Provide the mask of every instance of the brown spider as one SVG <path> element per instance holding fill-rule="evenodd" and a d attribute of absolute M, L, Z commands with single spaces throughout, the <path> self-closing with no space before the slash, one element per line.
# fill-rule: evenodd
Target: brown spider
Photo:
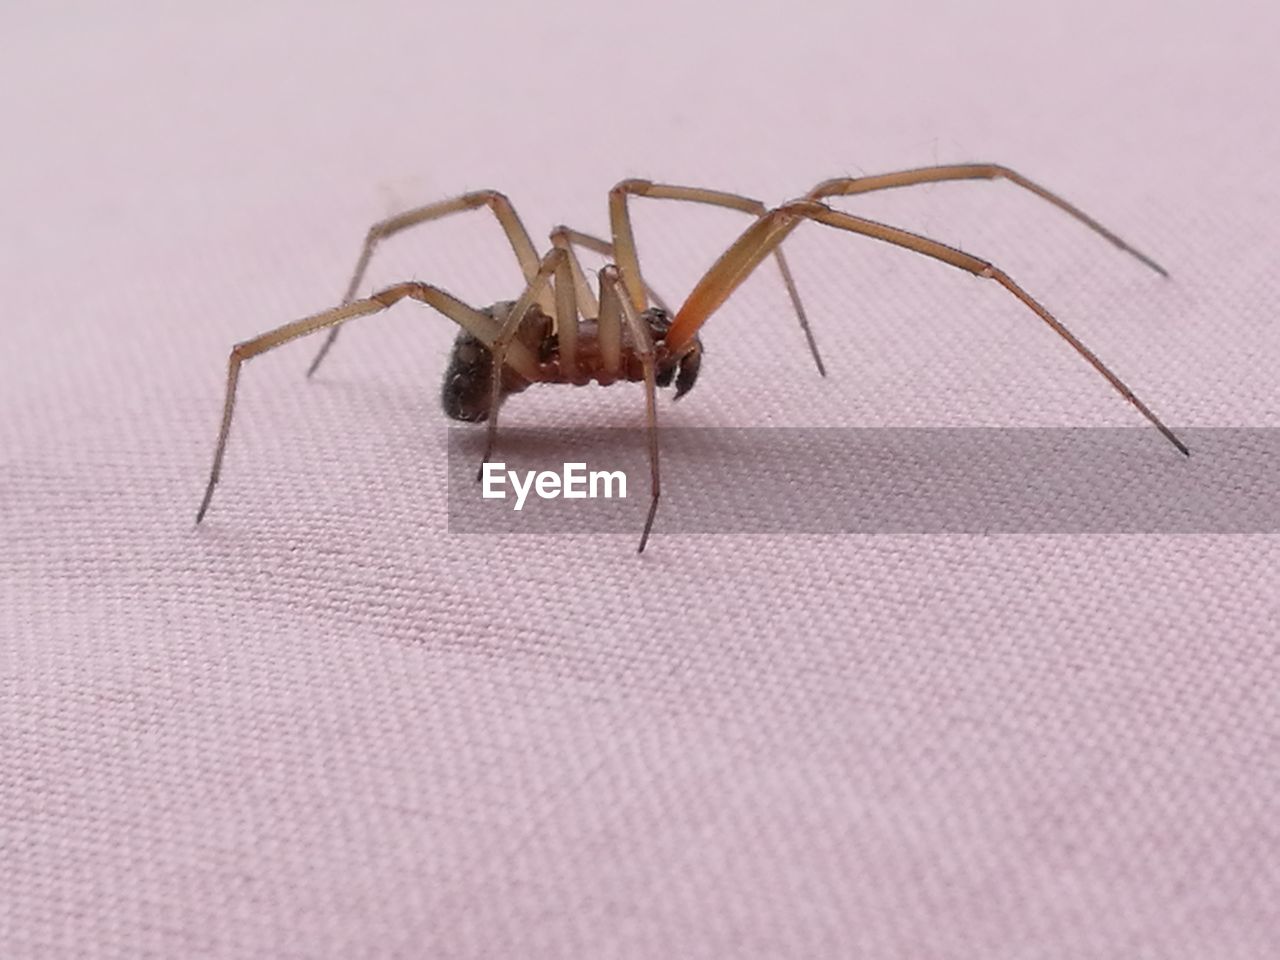
<path fill-rule="evenodd" d="M 1073 205 L 1008 168 L 994 164 L 959 164 L 927 167 L 878 175 L 823 181 L 799 199 L 769 210 L 760 201 L 727 192 L 628 179 L 614 187 L 608 196 L 613 243 L 560 226 L 551 233 L 552 248 L 541 258 L 507 197 L 493 190 L 479 191 L 400 214 L 370 227 L 341 306 L 284 325 L 233 347 L 230 354 L 225 401 L 215 455 L 196 523 L 204 518 L 217 482 L 231 425 L 240 366 L 247 359 L 323 328 L 332 328 L 307 373 L 314 373 L 346 321 L 383 310 L 407 297 L 429 305 L 460 325 L 441 393 L 444 410 L 452 419 L 489 422 L 483 465 L 493 452 L 500 402 L 536 382 L 607 385 L 621 380 L 645 382 L 652 497 L 638 549 L 643 552 L 656 514 L 660 493 L 655 388 L 675 383 L 677 399 L 694 386 L 702 356 L 698 330 L 768 254 L 775 257 L 820 374 L 826 374 L 780 243 L 806 219 L 909 249 L 1002 285 L 1050 326 L 1186 456 L 1189 449 L 1101 360 L 1020 286 L 991 263 L 930 238 L 829 208 L 821 199 L 939 181 L 1005 178 L 1055 205 L 1165 277 L 1168 272 Z M 527 283 L 519 299 L 478 310 L 426 282 L 403 282 L 362 299 L 353 299 L 378 242 L 407 228 L 484 205 L 494 213 L 514 251 Z M 757 218 L 706 272 L 674 316 L 642 280 L 628 205 L 631 196 L 689 201 L 737 209 Z M 599 298 L 592 292 L 575 251 L 577 245 L 614 259 L 598 272 Z"/>

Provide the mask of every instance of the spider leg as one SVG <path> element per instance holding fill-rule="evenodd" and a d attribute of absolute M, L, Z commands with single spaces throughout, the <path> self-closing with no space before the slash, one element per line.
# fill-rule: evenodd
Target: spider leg
<path fill-rule="evenodd" d="M 657 429 L 656 400 L 656 349 L 648 328 L 637 313 L 616 266 L 608 265 L 599 273 L 603 298 L 608 291 L 609 298 L 620 305 L 623 318 L 631 334 L 634 347 L 642 362 L 646 394 L 646 417 L 651 478 L 651 501 L 637 551 L 644 552 L 658 508 L 660 493 L 659 451 Z"/>
<path fill-rule="evenodd" d="M 546 290 L 552 277 L 557 278 L 554 296 L 566 311 L 559 330 L 559 348 L 562 367 L 571 374 L 576 371 L 577 315 L 572 278 L 569 272 L 564 249 L 554 248 L 545 255 L 521 296 L 509 309 L 496 335 L 488 345 L 493 357 L 493 372 L 485 449 L 477 475 L 477 481 L 483 478 L 483 465 L 489 461 L 496 442 L 498 415 L 502 397 L 502 371 L 508 362 L 529 380 L 541 379 L 535 362 L 532 374 L 515 362 L 517 351 L 523 351 L 527 356 L 527 349 L 516 337 L 522 322 L 531 307 Z"/>
<path fill-rule="evenodd" d="M 584 242 L 584 235 L 563 226 L 558 226 L 551 232 L 550 239 L 553 247 L 564 250 L 575 293 L 575 298 L 578 306 L 584 316 L 596 317 L 599 311 L 599 303 L 587 280 L 581 263 L 574 248 L 575 244 L 590 249 L 595 249 L 588 242 Z M 612 251 L 612 246 L 601 240 L 601 242 Z"/>
<path fill-rule="evenodd" d="M 622 355 L 622 333 L 624 317 L 617 286 L 613 282 L 613 272 L 609 268 L 617 265 L 607 265 L 599 271 L 598 279 L 601 299 L 596 332 L 603 382 L 614 379 L 621 369 Z M 627 295 L 624 282 L 622 293 Z"/>
<path fill-rule="evenodd" d="M 571 248 L 553 268 L 555 298 L 557 313 L 556 332 L 559 363 L 562 374 L 572 382 L 576 381 L 578 372 L 577 351 L 580 312 L 574 276 L 570 267 L 574 258 Z"/>
<path fill-rule="evenodd" d="M 638 312 L 647 308 L 644 293 L 647 288 L 642 279 L 628 204 L 629 196 L 643 196 L 655 199 L 669 199 L 706 204 L 734 209 L 760 218 L 769 211 L 761 201 L 731 193 L 703 188 L 654 183 L 648 180 L 628 179 L 619 183 L 610 191 L 609 206 L 616 258 L 625 286 Z M 788 263 L 780 248 L 775 248 L 773 252 L 793 306 L 820 375 L 825 376 L 826 372 L 809 321 Z"/>
<path fill-rule="evenodd" d="M 775 249 L 800 222 L 807 219 L 902 247 L 954 266 L 982 278 L 995 280 L 1035 313 L 1055 332 L 1065 340 L 1184 455 L 1190 455 L 1187 447 L 1102 361 L 1044 307 L 993 264 L 937 241 L 897 228 L 834 210 L 817 201 L 805 199 L 784 204 L 754 223 L 728 249 L 696 285 L 681 308 L 664 342 L 674 355 L 691 342 L 702 325 L 771 250 Z"/>
<path fill-rule="evenodd" d="M 583 315 L 593 317 L 597 315 L 599 308 L 598 300 L 587 282 L 586 277 L 574 247 L 580 246 L 611 259 L 615 256 L 614 246 L 605 240 L 562 225 L 555 227 L 550 236 L 552 244 L 565 249 L 568 256 L 578 303 Z M 666 313 L 673 314 L 668 304 L 646 283 L 645 288 L 648 298 Z"/>
<path fill-rule="evenodd" d="M 495 190 L 481 190 L 407 211 L 375 223 L 368 231 L 342 301 L 347 304 L 354 298 L 375 250 L 380 241 L 404 230 L 454 214 L 487 206 L 494 214 L 505 233 L 527 282 L 537 273 L 539 260 L 537 252 L 527 231 L 507 197 Z M 307 371 L 308 378 L 314 374 L 337 338 L 339 327 L 333 327 Z M 554 317 L 554 305 L 549 297 L 538 301 L 544 311 Z"/>
<path fill-rule="evenodd" d="M 253 357 L 324 328 L 335 327 L 355 318 L 379 312 L 406 298 L 414 299 L 432 307 L 457 323 L 488 346 L 499 333 L 493 317 L 473 308 L 439 288 L 424 283 L 410 282 L 388 287 L 367 298 L 350 302 L 287 324 L 247 341 L 236 344 L 230 352 L 224 404 L 217 444 L 208 482 L 196 519 L 198 525 L 208 510 L 219 477 L 232 421 L 240 369 L 243 363 Z M 514 344 L 508 361 L 525 376 L 537 376 L 537 360 L 523 344 Z"/>
<path fill-rule="evenodd" d="M 1147 266 L 1166 278 L 1169 274 L 1161 265 L 1135 248 L 1073 204 L 1015 171 L 1002 165 L 989 163 L 969 163 L 933 166 L 853 178 L 835 178 L 819 183 L 805 195 L 806 199 L 819 200 L 827 197 L 851 195 L 926 183 L 962 180 L 989 179 L 1006 179 L 1056 206 Z"/>

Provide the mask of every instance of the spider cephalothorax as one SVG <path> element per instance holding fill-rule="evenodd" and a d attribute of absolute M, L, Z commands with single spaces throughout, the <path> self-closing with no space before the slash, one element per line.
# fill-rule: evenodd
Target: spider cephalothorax
<path fill-rule="evenodd" d="M 535 383 L 585 384 L 640 380 L 645 386 L 652 496 L 638 548 L 643 551 L 656 513 L 659 495 L 656 389 L 674 384 L 677 399 L 694 386 L 701 360 L 700 328 L 767 256 L 774 256 L 820 374 L 826 374 L 781 245 L 798 224 L 809 221 L 913 251 L 1002 286 L 1063 339 L 1185 455 L 1188 449 L 1111 370 L 1041 304 L 992 263 L 951 246 L 905 230 L 833 209 L 824 200 L 913 185 L 956 180 L 1005 179 L 1048 201 L 1163 275 L 1164 269 L 1067 201 L 1001 164 L 952 164 L 822 181 L 801 198 L 769 210 L 761 201 L 724 191 L 630 179 L 619 182 L 608 194 L 612 243 L 562 226 L 551 231 L 551 249 L 541 257 L 507 197 L 494 190 L 476 191 L 393 216 L 369 229 L 342 304 L 239 343 L 231 351 L 220 432 L 197 523 L 206 515 L 218 478 L 230 429 L 240 368 L 244 360 L 326 327 L 330 333 L 307 373 L 314 373 L 344 322 L 388 308 L 406 297 L 428 305 L 460 326 L 441 391 L 445 414 L 462 421 L 488 421 L 484 461 L 492 454 L 502 399 Z M 507 237 L 524 278 L 521 298 L 479 310 L 434 285 L 413 281 L 388 286 L 360 300 L 355 297 L 376 246 L 382 239 L 413 226 L 484 206 L 491 210 Z M 737 210 L 755 219 L 706 272 L 673 315 L 643 280 L 628 204 L 636 196 L 692 202 Z M 609 258 L 593 291 L 577 255 L 579 246 Z"/>
<path fill-rule="evenodd" d="M 598 326 L 595 320 L 580 321 L 577 336 L 577 360 L 574 371 L 563 370 L 558 362 L 562 352 L 553 320 L 535 304 L 527 311 L 514 337 L 537 354 L 541 382 L 584 384 L 594 380 L 607 384 L 621 380 L 644 381 L 644 366 L 636 345 L 627 337 L 621 343 L 621 359 L 616 376 L 605 369 L 598 340 Z M 493 393 L 493 353 L 480 339 L 465 329 L 461 329 L 455 339 L 443 382 L 441 396 L 443 410 L 450 419 L 468 422 L 483 422 L 489 418 Z M 665 351 L 665 337 L 673 322 L 670 314 L 663 308 L 653 306 L 639 315 L 654 342 L 656 358 L 655 381 L 658 388 L 675 384 L 677 400 L 692 388 L 699 372 L 702 350 L 700 340 L 695 338 L 690 348 L 675 356 Z M 531 381 L 509 366 L 505 366 L 499 392 L 499 401 L 530 386 Z M 509 313 L 514 302 L 501 302 L 483 311 L 500 323 Z"/>

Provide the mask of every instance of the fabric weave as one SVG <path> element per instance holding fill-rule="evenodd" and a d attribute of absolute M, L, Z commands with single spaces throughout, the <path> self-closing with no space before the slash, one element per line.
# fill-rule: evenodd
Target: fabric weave
<path fill-rule="evenodd" d="M 955 161 L 1000 160 L 1066 196 L 1169 267 L 1167 282 L 1011 184 L 940 184 L 840 202 L 992 259 L 1045 303 L 1174 426 L 1277 427 L 1277 240 L 1276 11 L 1251 4 L 980 3 L 958 5 L 488 4 L 14 5 L 0 17 L 1 289 L 6 290 L 0 374 L 0 957 L 555 957 L 1266 958 L 1280 947 L 1278 549 L 1275 536 L 701 536 L 658 525 L 644 557 L 631 535 L 451 536 L 446 532 L 446 427 L 436 400 L 453 326 L 415 303 L 351 324 L 313 381 L 301 376 L 318 342 L 296 343 L 246 365 L 222 484 L 200 529 L 192 523 L 210 459 L 230 344 L 335 303 L 368 224 L 388 213 L 484 186 L 505 190 L 540 243 L 555 223 L 606 233 L 606 190 L 625 175 L 739 190 L 775 204 L 828 177 Z M 997 286 L 874 242 L 807 225 L 787 245 L 831 375 L 817 378 L 782 286 L 767 263 L 709 323 L 699 387 L 659 416 L 674 426 L 1129 426 L 1142 420 L 1045 326 Z M 480 305 L 518 294 L 519 269 L 483 209 L 386 243 L 365 287 L 419 277 Z M 647 278 L 676 303 L 745 224 L 735 212 L 639 200 L 634 207 Z M 505 424 L 638 425 L 643 393 L 631 386 L 529 389 L 503 410 Z"/>

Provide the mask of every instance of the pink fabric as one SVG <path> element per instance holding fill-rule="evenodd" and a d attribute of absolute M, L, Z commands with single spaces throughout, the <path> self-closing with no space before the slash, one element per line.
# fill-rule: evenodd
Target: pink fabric
<path fill-rule="evenodd" d="M 185 5 L 10 5 L 0 21 L 3 342 L 0 382 L 0 957 L 563 957 L 1264 958 L 1280 946 L 1278 547 L 1274 536 L 684 536 L 660 524 L 643 558 L 628 536 L 457 537 L 445 533 L 445 434 L 436 396 L 452 326 L 412 304 L 350 327 L 315 382 L 301 377 L 315 342 L 290 346 L 247 365 L 224 480 L 204 528 L 191 526 L 212 447 L 229 344 L 337 301 L 367 224 L 391 211 L 484 186 L 505 189 L 539 239 L 557 222 L 603 233 L 606 189 L 624 175 L 715 186 L 780 201 L 829 176 L 970 159 L 1003 161 L 1062 192 L 1171 268 L 1164 282 L 1036 199 L 1004 183 L 931 186 L 842 204 L 987 255 L 1039 296 L 1173 424 L 1278 426 L 1276 10 L 1252 3 L 1128 5 L 1083 0 L 1060 8 L 980 2 L 926 11 L 915 5 L 537 4 Z M 1137 415 L 1003 290 L 922 258 L 808 226 L 788 246 L 832 375 L 818 381 L 771 270 L 751 280 L 707 326 L 703 381 L 662 419 L 678 425 L 1125 425 Z M 367 286 L 413 276 L 479 303 L 515 296 L 518 274 L 494 224 L 483 211 L 387 244 Z M 648 278 L 677 300 L 743 224 L 738 214 L 649 201 L 636 207 Z M 640 389 L 531 390 L 510 404 L 508 423 L 637 423 Z"/>

